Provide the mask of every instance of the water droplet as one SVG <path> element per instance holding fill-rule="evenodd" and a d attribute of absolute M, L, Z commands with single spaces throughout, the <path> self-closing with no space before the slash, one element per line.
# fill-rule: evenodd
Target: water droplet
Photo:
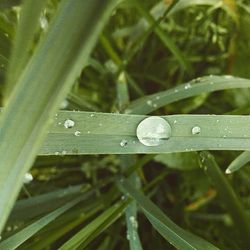
<path fill-rule="evenodd" d="M 90 131 L 87 131 L 88 134 L 90 134 Z"/>
<path fill-rule="evenodd" d="M 153 104 L 153 107 L 156 108 L 157 106 L 157 104 Z"/>
<path fill-rule="evenodd" d="M 180 90 L 176 89 L 174 91 L 175 93 L 179 93 L 177 92 Z"/>
<path fill-rule="evenodd" d="M 131 223 L 134 228 L 138 228 L 138 223 L 135 218 L 134 216 L 130 216 L 129 219 Z"/>
<path fill-rule="evenodd" d="M 58 155 L 59 155 L 59 152 L 57 151 L 53 154 Z"/>
<path fill-rule="evenodd" d="M 94 117 L 94 114 L 89 115 L 92 117 Z"/>
<path fill-rule="evenodd" d="M 147 146 L 157 146 L 164 143 L 171 135 L 171 128 L 168 122 L 164 119 L 160 117 L 154 116 L 145 119 L 140 122 L 138 126 L 136 131 L 137 135 L 138 138 L 141 143 Z"/>
<path fill-rule="evenodd" d="M 177 122 L 177 120 L 174 120 L 174 124 L 178 123 Z"/>
<path fill-rule="evenodd" d="M 68 107 L 69 103 L 66 98 L 60 105 L 60 109 L 64 109 Z"/>
<path fill-rule="evenodd" d="M 68 154 L 67 153 L 66 149 L 65 151 L 64 149 L 61 154 L 64 155 Z"/>
<path fill-rule="evenodd" d="M 79 131 L 75 131 L 74 135 L 75 133 L 75 136 L 80 136 L 81 132 Z"/>
<path fill-rule="evenodd" d="M 190 83 L 187 83 L 184 87 L 185 89 L 189 89 L 191 87 Z"/>
<path fill-rule="evenodd" d="M 191 131 L 192 131 L 192 134 L 195 135 L 196 134 L 200 134 L 201 130 L 202 129 L 198 126 L 194 126 Z"/>
<path fill-rule="evenodd" d="M 73 120 L 67 119 L 64 123 L 64 127 L 68 129 L 69 128 L 70 128 L 74 127 L 75 123 Z"/>
<path fill-rule="evenodd" d="M 123 147 L 127 145 L 128 144 L 127 140 L 123 139 L 120 143 L 120 146 Z"/>
<path fill-rule="evenodd" d="M 152 106 L 152 100 L 149 100 L 145 103 L 147 103 L 147 105 Z"/>
<path fill-rule="evenodd" d="M 160 98 L 160 96 L 156 96 L 156 100 L 159 100 Z"/>
<path fill-rule="evenodd" d="M 231 75 L 225 75 L 224 78 L 227 79 L 232 79 L 234 77 Z"/>
<path fill-rule="evenodd" d="M 25 184 L 29 184 L 32 180 L 33 182 L 33 177 L 31 173 L 27 173 L 24 175 L 23 182 Z"/>

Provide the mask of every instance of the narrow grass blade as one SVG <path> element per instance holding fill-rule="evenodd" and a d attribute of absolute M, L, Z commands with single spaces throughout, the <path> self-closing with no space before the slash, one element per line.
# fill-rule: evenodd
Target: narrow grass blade
<path fill-rule="evenodd" d="M 5 92 L 5 103 L 7 103 L 7 100 L 16 83 L 17 80 L 25 66 L 30 56 L 30 53 L 32 46 L 34 35 L 38 27 L 40 15 L 45 5 L 46 1 L 44 0 L 24 0 L 21 10 L 20 17 L 16 32 L 14 46 L 12 50 L 12 53 L 9 66 L 8 65 L 7 82 Z"/>
<path fill-rule="evenodd" d="M 195 79 L 190 82 L 183 84 L 171 89 L 144 97 L 136 100 L 132 102 L 127 108 L 126 113 L 141 114 L 147 114 L 152 112 L 166 105 L 186 98 L 191 97 L 198 95 L 202 93 L 207 93 L 226 89 L 243 88 L 250 88 L 250 80 L 248 79 L 239 78 L 231 76 L 208 76 Z"/>
<path fill-rule="evenodd" d="M 145 196 L 136 190 L 126 181 L 122 180 L 123 181 L 119 181 L 119 185 L 124 193 L 130 195 L 139 204 L 142 209 L 144 214 L 149 220 L 155 229 L 167 240 L 174 246 L 178 249 L 187 249 L 185 250 L 194 249 L 202 249 L 206 250 L 211 249 L 218 249 L 210 243 L 184 230 L 177 225 L 173 222 L 153 203 Z"/>
<path fill-rule="evenodd" d="M 0 243 L 0 249 L 5 250 L 11 250 L 15 249 L 40 230 L 58 217 L 65 212 L 86 198 L 84 197 L 78 197 L 78 198 L 65 204 L 65 205 L 59 208 L 45 216 L 26 227 L 17 233 L 8 238 Z"/>
<path fill-rule="evenodd" d="M 102 113 L 80 112 L 60 111 L 55 117 L 52 125 L 42 147 L 40 147 L 39 155 L 67 155 L 90 154 L 124 154 L 145 153 L 149 154 L 156 153 L 168 153 L 207 150 L 250 150 L 250 132 L 249 128 L 250 116 L 214 115 L 181 115 L 161 116 L 170 124 L 171 130 L 171 138 L 160 145 L 152 147 L 143 145 L 138 139 L 136 135 L 136 129 L 139 123 L 148 116 L 140 115 L 131 115 Z M 65 128 L 64 124 L 68 120 L 74 121 L 74 127 L 70 128 Z M 192 134 L 192 127 L 199 126 L 202 131 L 198 134 Z M 126 142 L 124 146 L 121 146 L 121 141 Z"/>
<path fill-rule="evenodd" d="M 17 201 L 10 215 L 9 220 L 27 220 L 41 215 L 49 212 L 61 206 L 65 203 L 72 199 L 83 195 L 84 186 L 80 185 L 78 186 L 74 186 L 47 193 L 40 195 Z M 91 190 L 84 193 L 86 200 L 91 194 L 92 196 L 95 190 Z"/>
<path fill-rule="evenodd" d="M 1 160 L 0 165 L 0 231 L 1 231 L 16 198 L 22 184 L 23 177 L 30 167 L 45 136 L 52 116 L 61 102 L 65 97 L 74 81 L 81 71 L 87 60 L 101 30 L 108 18 L 114 6 L 115 1 L 111 0 L 106 1 L 96 0 L 91 0 L 83 1 L 79 0 L 73 1 L 64 0 L 60 2 L 58 10 L 53 19 L 47 34 L 41 42 L 29 62 L 18 81 L 16 86 L 8 102 L 8 105 L 1 116 L 0 127 L 0 140 L 5 143 L 0 143 L 0 156 Z M 24 115 L 29 118 L 24 120 Z M 39 92 L 39 98 L 36 97 Z"/>
<path fill-rule="evenodd" d="M 183 68 L 185 70 L 189 73 L 191 73 L 191 67 L 189 63 L 183 54 L 180 50 L 175 44 L 169 36 L 163 31 L 161 27 L 157 24 L 154 30 L 156 34 L 167 48 L 171 51 L 178 61 Z M 141 0 L 134 0 L 133 3 L 141 14 L 150 25 L 154 26 L 155 24 L 155 20 L 153 16 L 145 9 L 144 4 Z"/>
<path fill-rule="evenodd" d="M 126 218 L 127 232 L 127 239 L 129 240 L 130 250 L 142 250 L 142 248 L 140 240 L 138 233 L 138 229 L 137 212 L 137 205 L 135 202 L 131 202 L 128 206 L 125 211 Z M 137 178 L 136 175 L 135 178 Z M 134 184 L 135 183 L 131 182 L 132 183 Z M 131 177 L 130 180 L 131 181 Z"/>
<path fill-rule="evenodd" d="M 208 152 L 200 152 L 201 165 L 206 173 L 208 175 L 218 191 L 223 202 L 226 208 L 229 212 L 234 222 L 234 228 L 238 233 L 239 239 L 241 237 L 243 246 L 247 248 L 250 244 L 249 234 L 250 230 L 250 221 L 241 204 L 238 197 L 225 177 L 217 164 L 213 155 Z"/>
<path fill-rule="evenodd" d="M 228 167 L 225 172 L 227 173 L 225 174 L 230 174 L 234 172 L 239 170 L 240 169 L 249 162 L 250 162 L 250 152 L 248 151 L 246 151 L 242 153 L 232 161 Z"/>
<path fill-rule="evenodd" d="M 123 211 L 127 205 L 127 203 L 125 202 L 121 202 L 112 206 L 100 215 L 94 220 L 89 224 L 77 233 L 71 238 L 62 246 L 58 249 L 60 250 L 75 249 L 84 249 L 89 243 L 114 222 L 118 219 Z"/>

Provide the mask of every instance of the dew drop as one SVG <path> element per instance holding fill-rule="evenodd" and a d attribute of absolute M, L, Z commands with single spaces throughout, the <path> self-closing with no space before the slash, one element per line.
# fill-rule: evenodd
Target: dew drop
<path fill-rule="evenodd" d="M 184 90 L 185 88 L 186 90 L 190 88 L 191 87 L 190 83 L 188 83 L 184 86 Z"/>
<path fill-rule="evenodd" d="M 191 131 L 192 131 L 192 134 L 195 135 L 196 134 L 200 134 L 201 130 L 202 129 L 198 126 L 194 126 Z"/>
<path fill-rule="evenodd" d="M 81 132 L 79 131 L 75 131 L 74 135 L 76 136 L 80 136 Z"/>
<path fill-rule="evenodd" d="M 120 143 L 121 148 L 122 147 L 126 146 L 128 142 L 126 141 L 128 140 L 123 139 Z"/>
<path fill-rule="evenodd" d="M 153 101 L 149 100 L 147 101 L 147 105 L 152 106 L 152 102 Z"/>
<path fill-rule="evenodd" d="M 137 221 L 134 216 L 130 216 L 129 219 L 132 225 L 135 229 L 138 228 L 138 224 Z"/>
<path fill-rule="evenodd" d="M 138 138 L 141 143 L 147 146 L 157 146 L 163 144 L 171 135 L 171 128 L 168 122 L 164 119 L 160 117 L 154 116 L 145 119 L 140 122 L 138 126 L 136 131 L 137 135 Z"/>
<path fill-rule="evenodd" d="M 64 123 L 64 127 L 68 129 L 69 128 L 70 128 L 74 127 L 75 123 L 73 120 L 67 119 Z"/>
<path fill-rule="evenodd" d="M 27 173 L 24 175 L 23 182 L 25 184 L 29 184 L 32 180 L 33 182 L 33 177 L 31 173 Z"/>
<path fill-rule="evenodd" d="M 89 115 L 92 117 L 94 117 L 94 114 Z"/>

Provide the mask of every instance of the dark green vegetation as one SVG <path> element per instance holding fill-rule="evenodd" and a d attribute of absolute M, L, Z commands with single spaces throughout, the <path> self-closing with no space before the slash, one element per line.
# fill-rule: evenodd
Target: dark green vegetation
<path fill-rule="evenodd" d="M 0 229 L 1 233 L 0 250 L 17 249 L 132 249 L 228 249 L 235 250 L 248 249 L 250 245 L 250 168 L 246 165 L 250 160 L 250 132 L 248 115 L 250 111 L 250 59 L 250 8 L 248 0 L 166 0 L 162 1 L 156 0 L 83 0 L 24 0 L 22 5 L 18 0 L 0 0 L 0 83 L 2 109 L 0 124 Z M 170 139 L 159 146 L 145 146 L 136 138 L 136 127 L 148 115 L 161 116 L 168 121 L 172 129 Z M 32 174 L 34 181 L 29 181 L 30 176 L 22 177 L 28 172 Z M 200 128 L 197 133 L 191 131 L 195 126 Z M 233 150 L 248 150 L 243 152 Z"/>

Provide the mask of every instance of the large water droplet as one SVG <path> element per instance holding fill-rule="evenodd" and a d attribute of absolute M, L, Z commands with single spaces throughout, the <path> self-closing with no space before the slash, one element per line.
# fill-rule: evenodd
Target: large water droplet
<path fill-rule="evenodd" d="M 171 135 L 171 128 L 168 122 L 164 119 L 160 117 L 154 116 L 152 116 L 141 121 L 137 128 L 137 136 L 140 142 L 145 145 L 148 146 L 157 146 L 164 143 Z"/>
<path fill-rule="evenodd" d="M 70 128 L 74 127 L 75 123 L 73 120 L 67 119 L 66 121 L 65 119 L 64 126 L 66 128 Z"/>
<path fill-rule="evenodd" d="M 192 129 L 192 133 L 193 135 L 200 134 L 201 130 L 202 129 L 198 126 L 194 126 Z"/>

